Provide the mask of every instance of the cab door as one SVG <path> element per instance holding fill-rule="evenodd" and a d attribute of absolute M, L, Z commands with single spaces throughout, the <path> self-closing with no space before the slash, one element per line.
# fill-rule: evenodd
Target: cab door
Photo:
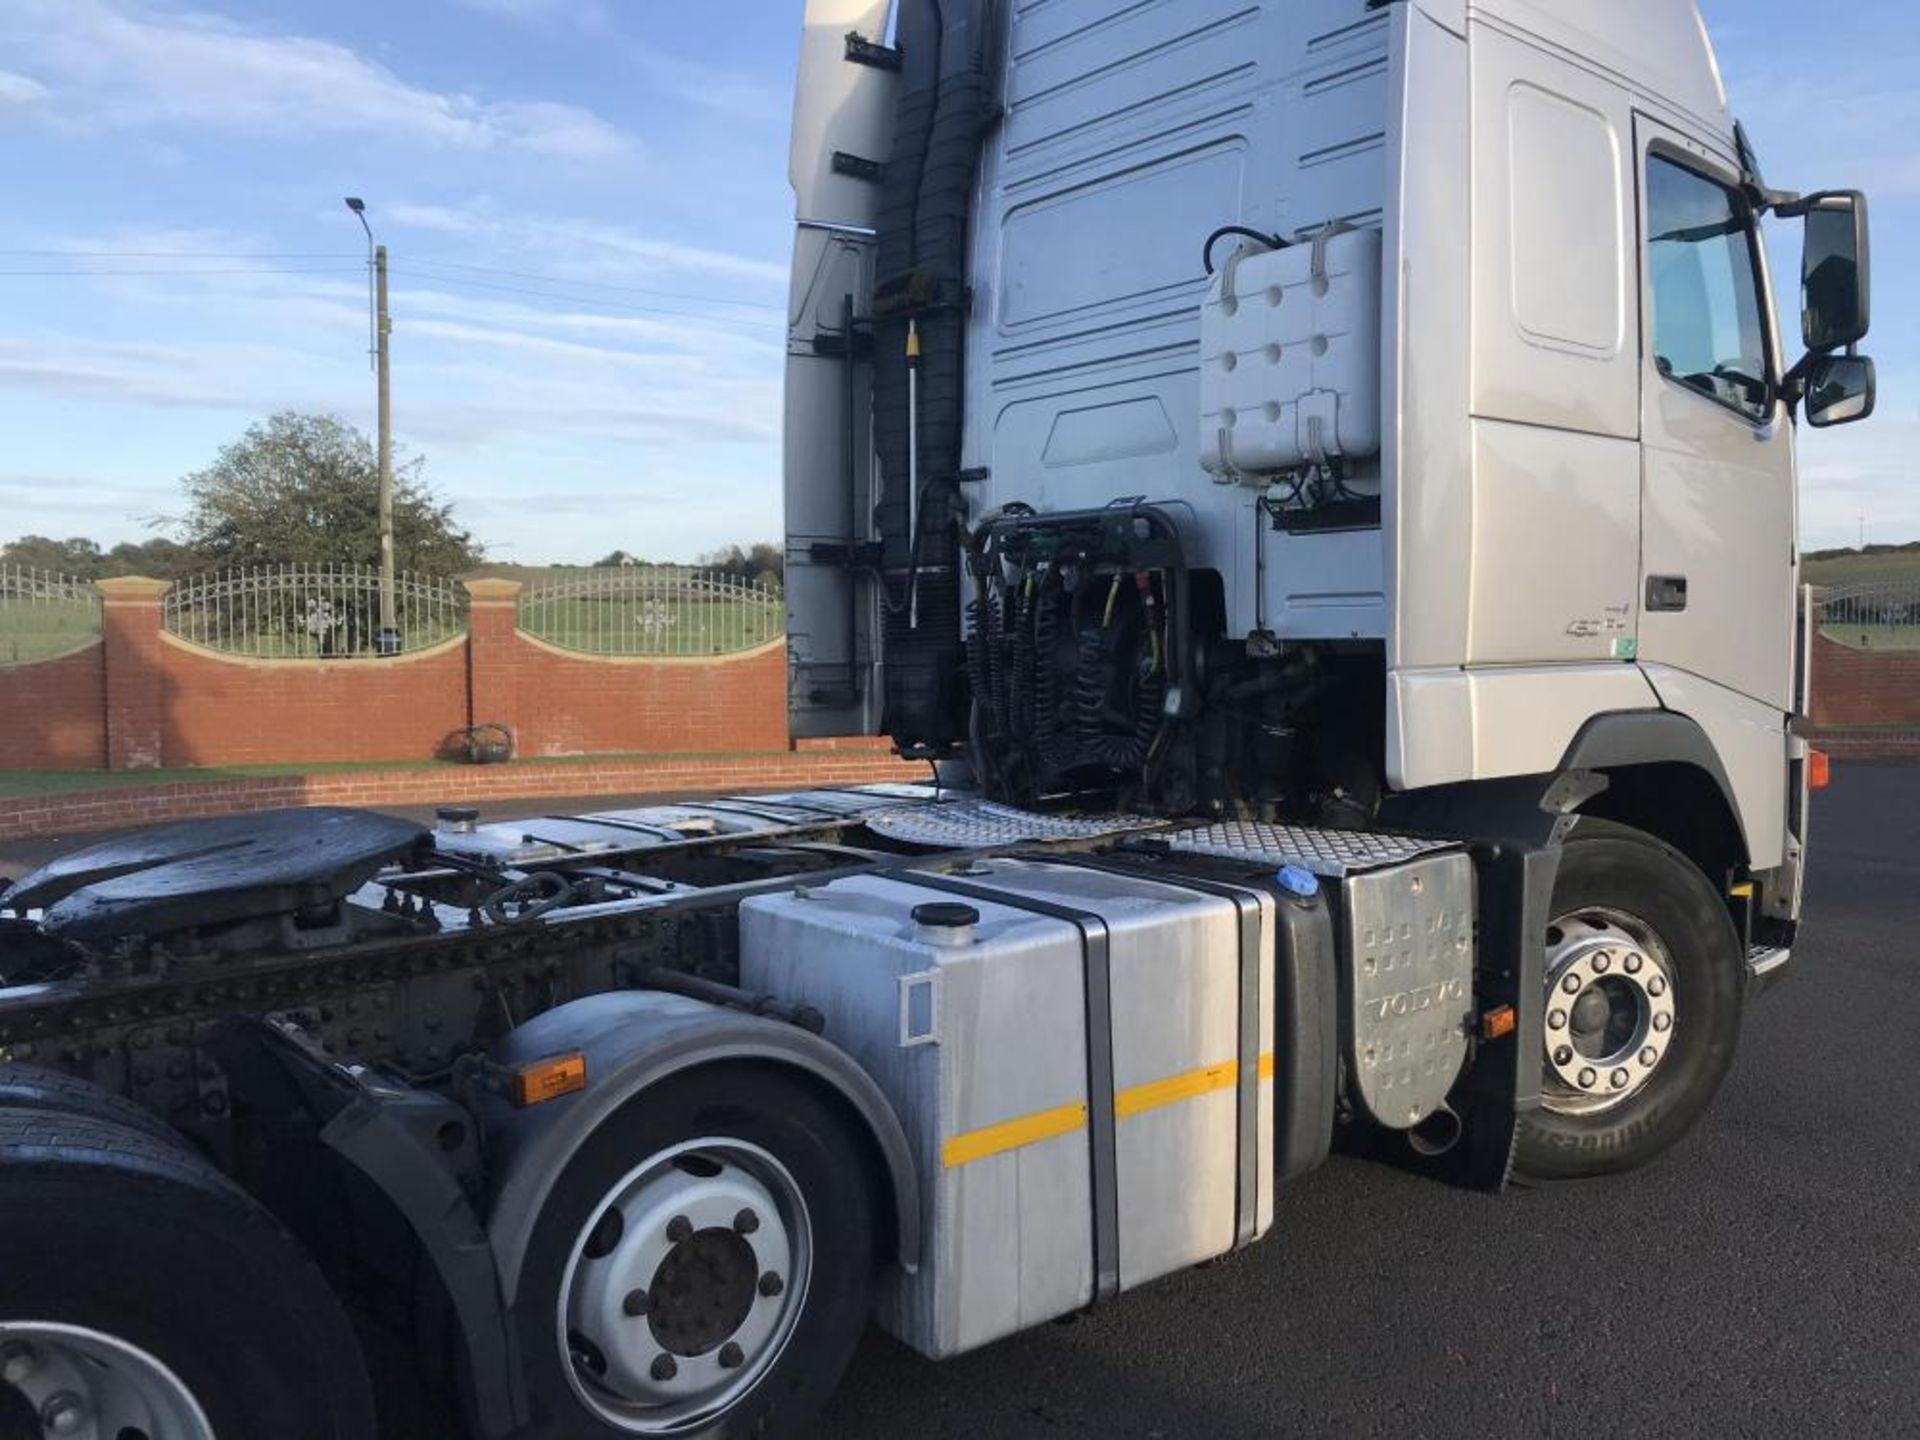
<path fill-rule="evenodd" d="M 1778 344 L 1758 227 L 1734 167 L 1703 146 L 1643 115 L 1635 119 L 1639 165 L 1642 307 L 1642 519 L 1640 660 L 1699 676 L 1784 713 L 1792 707 L 1792 636 L 1797 565 L 1797 522 L 1792 418 L 1779 390 Z"/>

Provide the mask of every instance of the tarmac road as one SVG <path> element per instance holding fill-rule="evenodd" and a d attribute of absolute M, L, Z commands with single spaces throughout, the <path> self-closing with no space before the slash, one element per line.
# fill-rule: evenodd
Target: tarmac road
<path fill-rule="evenodd" d="M 1732 1077 L 1698 1131 L 1659 1165 L 1623 1180 L 1494 1198 L 1447 1188 L 1343 1157 L 1283 1193 L 1273 1235 L 1244 1254 L 1130 1294 L 1094 1316 L 1028 1333 L 943 1366 L 926 1362 L 876 1333 L 869 1336 L 815 1440 L 1101 1440 L 1260 1436 L 1610 1436 L 1920 1434 L 1920 1065 L 1920 766 L 1845 762 L 1816 806 L 1807 922 L 1790 981 L 1755 1005 Z M 424 1407 L 398 1354 L 375 1356 L 389 1404 L 388 1440 L 447 1440 L 454 1427 Z M 0 870 L 18 869 L 34 847 L 0 847 Z"/>

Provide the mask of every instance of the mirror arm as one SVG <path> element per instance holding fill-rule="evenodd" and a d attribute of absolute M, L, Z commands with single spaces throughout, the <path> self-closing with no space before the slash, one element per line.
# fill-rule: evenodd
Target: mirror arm
<path fill-rule="evenodd" d="M 1813 368 L 1828 352 L 1820 351 L 1808 351 L 1780 380 L 1780 390 L 1790 407 L 1796 407 L 1806 398 L 1807 382 Z"/>

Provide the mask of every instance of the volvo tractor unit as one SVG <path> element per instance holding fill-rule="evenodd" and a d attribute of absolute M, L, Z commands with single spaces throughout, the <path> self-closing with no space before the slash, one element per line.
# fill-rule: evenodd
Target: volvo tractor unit
<path fill-rule="evenodd" d="M 103 839 L 0 887 L 0 1436 L 45 1440 L 372 1440 L 371 1347 L 394 1346 L 444 1419 L 481 1440 L 802 1435 L 873 1322 L 933 1359 L 963 1353 L 1287 1231 L 1288 1189 L 1336 1148 L 1466 1187 L 1596 1176 L 1650 1161 L 1700 1118 L 1730 1064 L 1746 1003 L 1789 967 L 1820 758 L 1796 729 L 1807 704 L 1796 538 L 1795 432 L 1870 414 L 1866 202 L 1854 191 L 1771 189 L 1730 110 L 1701 18 L 1686 0 L 809 0 L 792 137 L 797 226 L 785 397 L 791 723 L 799 737 L 889 736 L 926 781 L 500 820 L 450 806 L 433 826 L 351 809 L 235 815 Z M 1769 216 L 1803 231 L 1797 347 L 1779 329 L 1760 226 Z"/>

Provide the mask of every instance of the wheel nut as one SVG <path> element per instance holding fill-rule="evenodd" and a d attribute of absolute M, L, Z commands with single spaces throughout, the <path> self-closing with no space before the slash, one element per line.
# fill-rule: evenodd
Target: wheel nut
<path fill-rule="evenodd" d="M 1548 1017 L 1548 1025 L 1550 1029 L 1557 1031 L 1565 1028 L 1567 1021 L 1566 1012 L 1562 1010 L 1553 1010 Z"/>
<path fill-rule="evenodd" d="M 0 1348 L 0 1382 L 16 1387 L 22 1384 L 37 1371 L 39 1364 L 37 1355 L 33 1348 L 24 1342 L 11 1342 Z"/>
<path fill-rule="evenodd" d="M 733 1227 L 736 1233 L 744 1236 L 753 1234 L 758 1230 L 760 1221 L 754 1211 L 749 1208 L 742 1208 L 734 1218 Z"/>
<path fill-rule="evenodd" d="M 1558 1066 L 1564 1066 L 1572 1062 L 1573 1052 L 1571 1047 L 1565 1045 L 1556 1048 L 1553 1054 L 1553 1061 Z"/>
<path fill-rule="evenodd" d="M 1577 974 L 1569 973 L 1562 982 L 1561 988 L 1568 994 L 1577 993 L 1581 987 L 1581 980 Z"/>
<path fill-rule="evenodd" d="M 1587 1067 L 1580 1071 L 1578 1077 L 1578 1084 L 1583 1088 L 1590 1088 L 1597 1082 L 1597 1073 L 1593 1068 Z"/>
<path fill-rule="evenodd" d="M 781 1276 L 774 1272 L 767 1272 L 760 1277 L 758 1284 L 759 1294 L 765 1297 L 772 1297 L 780 1295 L 784 1289 L 784 1282 Z"/>
<path fill-rule="evenodd" d="M 1622 1089 L 1626 1087 L 1631 1078 L 1629 1073 L 1625 1068 L 1614 1070 L 1611 1077 L 1611 1083 L 1614 1089 Z"/>
<path fill-rule="evenodd" d="M 1594 958 L 1592 965 L 1595 973 L 1605 973 L 1611 968 L 1612 957 L 1609 953 L 1603 952 Z"/>
<path fill-rule="evenodd" d="M 1660 1054 L 1655 1047 L 1649 1046 L 1640 1051 L 1640 1062 L 1645 1066 L 1650 1067 L 1657 1063 Z"/>
<path fill-rule="evenodd" d="M 86 1422 L 86 1413 L 81 1398 L 70 1392 L 62 1392 L 49 1399 L 41 1413 L 41 1424 L 47 1434 L 53 1436 L 64 1436 L 77 1434 Z"/>
<path fill-rule="evenodd" d="M 672 1355 L 664 1353 L 655 1358 L 650 1368 L 650 1375 L 654 1381 L 663 1383 L 674 1379 L 677 1374 L 677 1363 Z"/>
<path fill-rule="evenodd" d="M 692 1222 L 685 1215 L 676 1215 L 668 1223 L 666 1230 L 667 1239 L 672 1243 L 679 1244 L 691 1238 L 693 1231 Z"/>
<path fill-rule="evenodd" d="M 1656 998 L 1664 995 L 1668 987 L 1666 980 L 1662 977 L 1657 976 L 1649 980 L 1647 985 L 1648 993 Z"/>
<path fill-rule="evenodd" d="M 745 1357 L 742 1349 L 737 1343 L 729 1341 L 722 1346 L 718 1354 L 718 1363 L 724 1368 L 730 1369 L 740 1367 L 744 1362 Z"/>
<path fill-rule="evenodd" d="M 1672 1016 L 1665 1014 L 1660 1014 L 1653 1017 L 1652 1026 L 1656 1032 L 1664 1033 L 1670 1029 L 1672 1024 Z"/>
<path fill-rule="evenodd" d="M 641 1317 L 646 1315 L 650 1307 L 650 1297 L 646 1291 L 637 1289 L 628 1293 L 623 1300 L 623 1311 L 629 1317 Z"/>
<path fill-rule="evenodd" d="M 1638 974 L 1643 967 L 1644 963 L 1643 957 L 1638 954 L 1629 954 L 1624 961 L 1624 968 L 1628 974 Z"/>

